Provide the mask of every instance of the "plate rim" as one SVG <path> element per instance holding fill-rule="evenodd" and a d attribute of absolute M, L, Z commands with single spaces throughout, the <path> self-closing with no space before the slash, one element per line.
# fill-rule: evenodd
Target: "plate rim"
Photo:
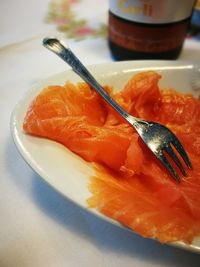
<path fill-rule="evenodd" d="M 10 123 L 10 130 L 12 138 L 17 149 L 22 157 L 29 166 L 35 172 L 52 188 L 57 192 L 80 207 L 80 208 L 84 209 L 88 212 L 99 218 L 107 221 L 115 225 L 124 229 L 132 232 L 139 235 L 131 229 L 121 224 L 117 221 L 104 215 L 95 209 L 88 208 L 75 201 L 61 191 L 55 186 L 51 183 L 48 180 L 37 168 L 33 167 L 33 163 L 30 159 L 27 159 L 27 155 L 24 151 L 23 146 L 17 134 L 18 131 L 16 126 L 16 122 L 20 108 L 23 103 L 26 103 L 26 99 L 33 95 L 33 93 L 37 94 L 42 87 L 41 85 L 51 80 L 57 79 L 64 76 L 68 73 L 73 73 L 72 69 L 68 69 L 68 70 L 56 73 L 48 76 L 33 84 L 30 88 L 21 98 L 15 106 L 11 114 Z M 132 61 L 131 60 L 129 61 L 113 62 L 109 62 L 93 64 L 87 65 L 89 70 L 93 70 L 93 68 L 97 68 L 97 69 L 93 72 L 100 71 L 101 72 L 98 68 L 106 67 L 114 66 L 131 66 L 133 63 L 133 69 L 141 71 L 149 69 L 158 70 L 165 66 L 171 69 L 177 67 L 187 68 L 191 69 L 196 67 L 196 62 L 188 61 L 151 60 Z M 192 252 L 196 253 L 200 253 L 200 246 L 198 247 L 192 244 L 187 244 L 181 241 L 166 243 L 166 245 L 170 245 L 179 248 Z M 151 67 L 147 65 L 152 65 L 153 67 L 149 68 Z M 31 103 L 29 102 L 27 106 Z M 156 240 L 151 238 L 149 239 Z"/>

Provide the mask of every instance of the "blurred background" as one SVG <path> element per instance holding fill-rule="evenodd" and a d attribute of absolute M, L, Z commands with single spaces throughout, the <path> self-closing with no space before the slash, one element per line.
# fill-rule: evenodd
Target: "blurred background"
<path fill-rule="evenodd" d="M 42 0 L 44 1 L 36 0 L 32 1 L 18 0 L 13 1 L 11 0 L 1 0 L 0 5 L 0 48 L 4 47 L 11 44 L 14 44 L 36 38 L 42 38 L 48 35 L 55 35 L 70 40 L 78 41 L 96 39 L 107 40 L 108 34 L 108 20 L 109 0 L 98 0 L 94 1 L 90 0 Z M 189 40 L 190 47 L 196 49 L 197 42 L 200 40 L 200 1 L 198 0 L 193 13 L 190 27 L 187 36 L 187 41 Z"/>
<path fill-rule="evenodd" d="M 96 38 L 101 37 L 106 38 L 107 28 L 107 20 L 108 0 L 102 0 L 95 1 L 87 0 L 36 0 L 32 1 L 20 0 L 1 0 L 0 5 L 0 47 L 19 42 L 32 38 L 43 37 L 49 34 L 52 35 L 56 34 L 69 39 L 81 40 L 87 38 Z"/>

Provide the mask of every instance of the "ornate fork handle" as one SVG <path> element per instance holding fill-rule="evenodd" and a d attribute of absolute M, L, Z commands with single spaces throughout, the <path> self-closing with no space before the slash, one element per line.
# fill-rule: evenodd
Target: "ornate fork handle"
<path fill-rule="evenodd" d="M 43 45 L 56 54 L 71 66 L 74 71 L 75 72 L 86 82 L 96 89 L 99 94 L 119 113 L 132 125 L 134 124 L 136 128 L 138 123 L 137 123 L 140 119 L 134 117 L 129 114 L 120 106 L 117 103 L 103 88 L 96 80 L 81 62 L 70 49 L 61 44 L 61 42 L 54 38 L 45 38 L 43 41 Z M 146 122 L 144 121 L 144 123 L 148 123 Z"/>

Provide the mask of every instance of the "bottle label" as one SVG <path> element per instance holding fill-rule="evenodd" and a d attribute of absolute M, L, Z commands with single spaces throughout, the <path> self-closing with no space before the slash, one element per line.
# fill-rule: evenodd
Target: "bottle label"
<path fill-rule="evenodd" d="M 188 27 L 189 23 L 189 19 L 182 21 L 179 23 L 163 25 L 159 25 L 151 27 L 147 25 L 141 26 L 141 24 L 131 22 L 129 23 L 123 20 L 119 19 L 111 13 L 109 13 L 109 38 L 112 42 L 121 47 L 129 50 L 147 53 L 158 53 L 173 50 L 177 48 L 182 46 Z"/>
<path fill-rule="evenodd" d="M 185 19 L 190 17 L 193 8 L 196 0 L 184 0 L 180 1 L 168 0 L 109 0 L 109 8 L 112 13 L 117 16 L 124 19 L 135 22 L 146 23 L 156 24 L 169 23 L 181 21 Z"/>

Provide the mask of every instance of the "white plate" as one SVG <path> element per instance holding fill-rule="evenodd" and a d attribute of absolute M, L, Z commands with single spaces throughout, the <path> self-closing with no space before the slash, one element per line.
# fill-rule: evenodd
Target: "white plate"
<path fill-rule="evenodd" d="M 24 158 L 35 171 L 56 190 L 77 204 L 84 208 L 88 209 L 86 201 L 90 195 L 88 188 L 88 179 L 94 172 L 90 164 L 87 163 L 60 144 L 52 141 L 31 136 L 24 134 L 22 127 L 23 121 L 29 105 L 31 101 L 41 90 L 44 86 L 55 84 L 63 84 L 68 80 L 76 83 L 81 79 L 71 71 L 58 74 L 43 81 L 36 85 L 27 93 L 14 110 L 11 120 L 11 130 L 14 141 L 18 149 Z M 160 72 L 163 76 L 160 82 L 162 88 L 171 87 L 183 92 L 191 92 L 191 78 L 194 67 L 192 63 L 168 61 L 128 61 L 130 62 L 107 63 L 88 67 L 100 83 L 110 85 L 120 90 L 130 77 L 137 72 L 152 69 Z M 194 252 L 200 253 L 200 238 L 196 238 L 192 244 L 188 245 L 181 242 L 171 244 Z M 106 217 L 94 209 L 90 209 L 90 211 L 104 219 L 126 229 L 127 229 L 117 222 Z M 193 91 L 194 95 L 199 93 Z"/>

